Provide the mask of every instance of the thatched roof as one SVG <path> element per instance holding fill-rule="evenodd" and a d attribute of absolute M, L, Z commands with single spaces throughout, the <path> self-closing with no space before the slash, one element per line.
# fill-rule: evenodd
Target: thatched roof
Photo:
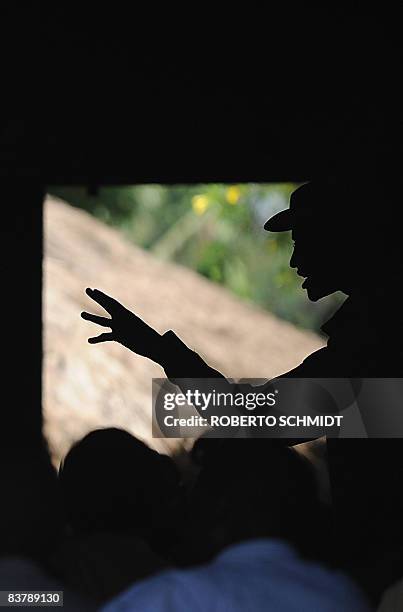
<path fill-rule="evenodd" d="M 91 325 L 80 318 L 80 311 L 92 306 L 84 292 L 86 287 L 100 288 L 122 302 L 161 332 L 172 329 L 190 346 L 203 355 L 210 364 L 230 377 L 272 377 L 293 368 L 308 354 L 324 343 L 314 334 L 299 330 L 269 314 L 232 296 L 229 292 L 183 267 L 161 261 L 126 241 L 119 232 L 99 222 L 88 214 L 54 198 L 48 197 L 46 201 L 46 242 L 44 298 L 45 339 L 44 398 L 45 428 L 55 460 L 60 459 L 74 441 L 92 429 L 112 425 L 126 428 L 159 450 L 168 451 L 183 442 L 172 440 L 151 439 L 151 378 L 164 376 L 161 368 L 148 360 L 134 355 L 122 346 L 110 343 L 94 346 L 88 344 L 87 339 L 92 333 Z"/>

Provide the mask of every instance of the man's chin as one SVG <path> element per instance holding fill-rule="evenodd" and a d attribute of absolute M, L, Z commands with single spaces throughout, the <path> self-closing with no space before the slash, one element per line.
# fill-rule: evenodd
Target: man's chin
<path fill-rule="evenodd" d="M 306 290 L 309 300 L 315 302 L 333 293 L 334 293 L 335 289 L 333 287 L 327 286 L 323 284 L 316 283 L 308 277 L 303 283 L 302 288 Z"/>

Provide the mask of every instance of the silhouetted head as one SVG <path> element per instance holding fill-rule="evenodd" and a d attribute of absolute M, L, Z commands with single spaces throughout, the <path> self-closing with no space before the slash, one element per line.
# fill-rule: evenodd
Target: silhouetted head
<path fill-rule="evenodd" d="M 373 284 L 377 285 L 391 276 L 393 270 L 400 261 L 396 261 L 396 245 L 390 239 L 390 228 L 394 227 L 387 213 L 390 196 L 387 189 L 380 185 L 374 186 L 363 181 L 346 179 L 345 181 L 328 180 L 316 181 L 302 185 L 291 196 L 289 209 L 279 212 L 266 222 L 265 229 L 269 231 L 291 231 L 294 244 L 294 249 L 289 265 L 296 269 L 298 274 L 305 278 L 302 286 L 306 289 L 310 300 L 315 301 L 338 290 L 350 295 L 355 289 L 365 293 Z"/>
<path fill-rule="evenodd" d="M 313 472 L 309 464 L 293 450 L 264 439 L 230 439 L 226 440 L 210 440 L 210 452 L 205 456 L 203 468 L 191 495 L 186 541 L 195 556 L 195 561 L 204 561 L 225 547 L 238 541 L 255 538 L 278 538 L 285 539 L 305 551 L 316 546 L 314 533 L 320 522 L 317 490 Z"/>
<path fill-rule="evenodd" d="M 178 481 L 178 474 L 175 466 L 169 458 L 156 452 L 124 430 L 112 428 L 96 430 L 90 433 L 72 447 L 61 466 L 59 474 L 69 522 L 76 532 L 86 532 L 133 529 L 140 531 L 149 529 L 152 525 L 155 515 L 160 512 L 165 500 L 169 495 L 170 490 L 176 486 Z"/>

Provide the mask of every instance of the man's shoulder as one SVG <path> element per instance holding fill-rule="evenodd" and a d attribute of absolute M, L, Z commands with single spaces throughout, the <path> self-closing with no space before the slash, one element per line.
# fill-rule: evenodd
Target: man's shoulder
<path fill-rule="evenodd" d="M 306 357 L 302 363 L 292 370 L 282 375 L 282 378 L 305 378 L 327 376 L 331 376 L 335 361 L 334 356 L 327 346 L 325 346 Z"/>

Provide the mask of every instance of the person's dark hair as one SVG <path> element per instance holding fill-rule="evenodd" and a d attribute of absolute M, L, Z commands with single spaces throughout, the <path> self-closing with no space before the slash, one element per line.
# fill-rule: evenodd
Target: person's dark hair
<path fill-rule="evenodd" d="M 192 492 L 189 510 L 189 531 L 196 524 L 200 533 L 204 533 L 199 542 L 193 541 L 192 546 L 200 549 L 195 553 L 202 559 L 216 553 L 225 546 L 243 540 L 255 538 L 277 538 L 289 541 L 305 555 L 319 556 L 318 529 L 324 519 L 318 498 L 316 481 L 310 464 L 294 450 L 280 445 L 271 440 L 257 439 L 253 440 L 235 439 L 223 441 L 213 440 L 206 442 L 210 452 L 206 454 L 197 483 Z"/>
<path fill-rule="evenodd" d="M 90 433 L 72 447 L 60 467 L 59 476 L 69 523 L 76 532 L 91 532 L 105 530 L 120 530 L 133 529 L 142 532 L 151 528 L 157 508 L 168 494 L 170 488 L 175 486 L 179 478 L 175 465 L 169 458 L 159 454 L 124 430 L 113 428 L 96 430 Z"/>

